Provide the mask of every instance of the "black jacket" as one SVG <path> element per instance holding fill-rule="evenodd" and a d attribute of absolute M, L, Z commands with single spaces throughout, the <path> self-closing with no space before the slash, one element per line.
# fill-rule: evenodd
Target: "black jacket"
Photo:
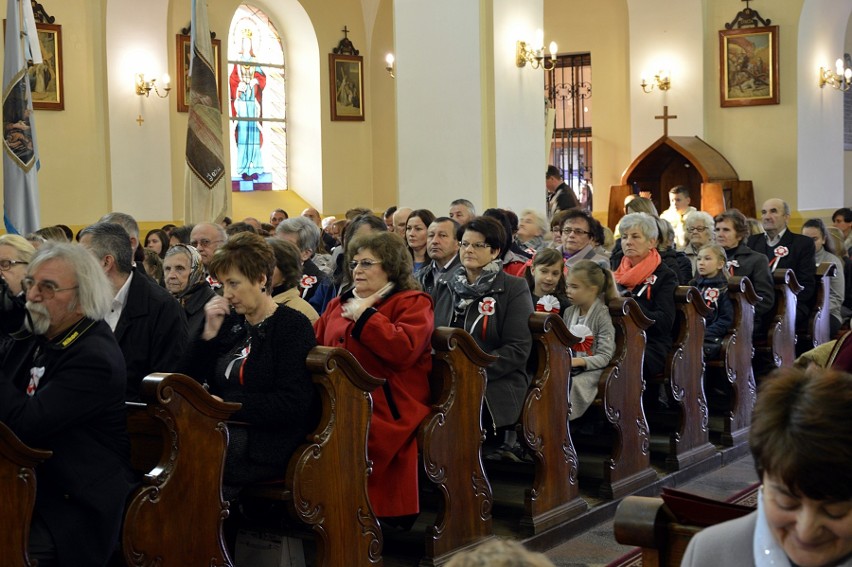
<path fill-rule="evenodd" d="M 15 342 L 0 371 L 0 419 L 30 447 L 54 451 L 53 455 L 36 469 L 37 491 L 35 513 L 43 519 L 54 539 L 61 567 L 105 565 L 118 540 L 125 502 L 134 484 L 129 462 L 130 454 L 125 403 L 125 363 L 114 336 L 106 322 L 84 319 L 52 341 L 32 336 Z M 32 367 L 44 370 L 33 397 L 26 394 Z"/>
<path fill-rule="evenodd" d="M 776 247 L 770 247 L 764 234 L 752 235 L 748 240 L 748 246 L 757 252 L 763 254 L 768 258 L 771 270 L 780 269 L 792 269 L 800 285 L 804 288 L 797 296 L 797 327 L 805 327 L 815 299 L 816 272 L 815 247 L 812 240 L 800 234 L 792 233 L 788 228 Z M 787 254 L 780 256 L 775 255 L 782 247 L 786 248 Z M 778 261 L 772 265 L 777 256 Z"/>

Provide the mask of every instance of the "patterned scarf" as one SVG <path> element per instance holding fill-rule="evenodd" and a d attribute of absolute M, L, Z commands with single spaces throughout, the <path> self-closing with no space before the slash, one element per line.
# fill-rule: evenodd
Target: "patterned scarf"
<path fill-rule="evenodd" d="M 183 253 L 189 256 L 190 260 L 190 267 L 187 286 L 180 292 L 175 296 L 183 305 L 188 298 L 197 288 L 200 283 L 206 283 L 206 276 L 201 257 L 197 249 L 187 244 L 179 243 L 168 250 L 177 250 L 174 253 Z M 172 255 L 172 253 L 167 253 L 167 257 Z"/>
<path fill-rule="evenodd" d="M 456 310 L 463 310 L 472 302 L 476 299 L 484 296 L 490 291 L 497 274 L 502 271 L 502 265 L 500 260 L 494 260 L 482 267 L 482 271 L 473 283 L 468 283 L 466 268 L 462 265 L 457 267 L 448 279 L 448 284 L 460 301 L 456 306 Z"/>
<path fill-rule="evenodd" d="M 618 268 L 613 274 L 617 283 L 626 289 L 631 290 L 637 286 L 646 282 L 661 263 L 661 258 L 658 251 L 652 248 L 647 256 L 642 260 L 635 263 L 628 257 L 624 256 Z"/>

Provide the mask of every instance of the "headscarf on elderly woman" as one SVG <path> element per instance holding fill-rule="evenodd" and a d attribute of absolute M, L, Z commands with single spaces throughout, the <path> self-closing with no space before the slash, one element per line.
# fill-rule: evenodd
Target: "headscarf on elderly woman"
<path fill-rule="evenodd" d="M 197 249 L 189 245 L 180 243 L 169 248 L 163 263 L 164 279 L 165 288 L 173 295 L 184 308 L 187 319 L 189 340 L 199 337 L 204 324 L 204 306 L 215 293 L 206 279 L 206 274 L 201 257 Z"/>

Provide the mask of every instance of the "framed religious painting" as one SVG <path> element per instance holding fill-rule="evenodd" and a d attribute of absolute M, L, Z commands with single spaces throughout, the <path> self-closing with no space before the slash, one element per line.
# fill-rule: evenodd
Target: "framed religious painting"
<path fill-rule="evenodd" d="M 62 34 L 60 25 L 36 23 L 39 45 L 41 49 L 43 62 L 31 66 L 28 71 L 34 109 L 43 110 L 64 110 L 64 81 L 62 46 Z"/>
<path fill-rule="evenodd" d="M 720 98 L 722 107 L 735 107 L 780 104 L 779 81 L 778 26 L 766 26 L 725 30 L 719 31 L 720 49 Z"/>
<path fill-rule="evenodd" d="M 189 70 L 192 51 L 191 40 L 191 35 L 177 34 L 176 39 L 177 74 L 176 97 L 177 112 L 189 112 L 189 99 L 190 83 Z M 222 109 L 221 82 L 221 40 L 217 39 L 211 39 L 214 55 L 215 72 L 217 87 L 217 93 L 219 93 L 219 108 Z"/>
<path fill-rule="evenodd" d="M 332 53 L 329 57 L 331 116 L 331 121 L 364 121 L 363 57 L 355 55 L 340 55 Z"/>

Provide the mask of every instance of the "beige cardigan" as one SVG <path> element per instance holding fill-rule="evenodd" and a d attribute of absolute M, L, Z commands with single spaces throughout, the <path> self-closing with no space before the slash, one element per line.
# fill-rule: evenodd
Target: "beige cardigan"
<path fill-rule="evenodd" d="M 313 307 L 306 301 L 300 297 L 298 287 L 294 287 L 289 290 L 274 296 L 273 300 L 280 305 L 285 305 L 295 310 L 300 312 L 306 316 L 312 324 L 319 319 L 319 315 Z"/>

